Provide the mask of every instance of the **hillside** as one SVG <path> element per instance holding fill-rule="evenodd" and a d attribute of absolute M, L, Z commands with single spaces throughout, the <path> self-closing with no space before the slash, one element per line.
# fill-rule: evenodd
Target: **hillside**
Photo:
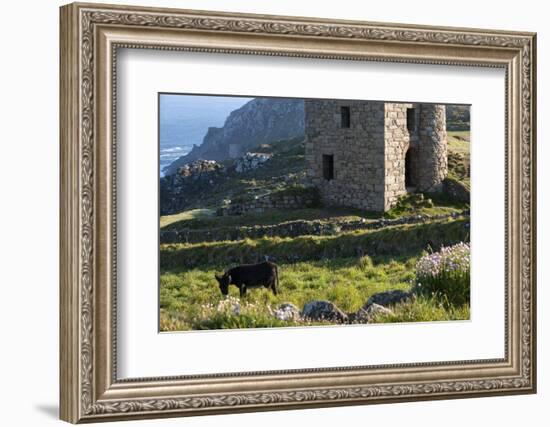
<path fill-rule="evenodd" d="M 244 154 L 248 149 L 263 143 L 268 143 L 279 140 L 304 136 L 304 101 L 297 99 L 271 98 L 257 98 L 250 101 L 240 108 L 230 113 L 222 128 L 210 127 L 201 145 L 195 145 L 188 154 L 179 158 L 164 169 L 166 175 L 175 174 L 179 167 L 196 160 L 201 159 L 221 161 Z"/>
<path fill-rule="evenodd" d="M 447 131 L 470 131 L 470 105 L 446 105 L 446 115 Z"/>
<path fill-rule="evenodd" d="M 253 152 L 263 152 L 271 155 L 270 160 L 264 165 L 254 170 L 242 173 L 235 171 L 235 160 L 227 160 L 221 163 L 203 161 L 204 169 L 190 177 L 185 177 L 180 174 L 167 175 L 160 180 L 160 198 L 161 215 L 168 215 L 191 209 L 202 208 L 216 208 L 223 204 L 225 200 L 246 197 L 250 198 L 276 190 L 284 188 L 289 185 L 303 183 L 305 176 L 305 150 L 302 138 L 276 141 L 270 144 L 263 144 L 253 148 Z"/>

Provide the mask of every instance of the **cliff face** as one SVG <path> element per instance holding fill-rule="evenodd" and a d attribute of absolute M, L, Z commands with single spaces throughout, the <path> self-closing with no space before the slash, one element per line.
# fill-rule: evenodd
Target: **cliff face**
<path fill-rule="evenodd" d="M 221 161 L 230 158 L 238 157 L 250 149 L 261 144 L 283 139 L 287 139 L 304 136 L 304 100 L 296 99 L 270 98 L 255 98 L 240 108 L 230 113 L 222 128 L 210 127 L 201 145 L 195 147 L 186 155 L 181 157 L 169 165 L 164 171 L 166 175 L 175 174 L 179 167 L 196 160 L 200 159 Z"/>

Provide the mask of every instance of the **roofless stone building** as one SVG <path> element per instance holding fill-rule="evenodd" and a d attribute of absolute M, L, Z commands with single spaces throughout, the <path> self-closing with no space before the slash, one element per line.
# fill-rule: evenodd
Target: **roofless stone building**
<path fill-rule="evenodd" d="M 305 105 L 306 158 L 309 179 L 320 191 L 324 203 L 328 205 L 354 207 L 374 211 L 385 211 L 391 208 L 401 195 L 411 192 L 436 192 L 441 190 L 443 180 L 447 174 L 447 141 L 445 111 L 445 105 L 401 103 L 370 101 L 307 99 Z"/>

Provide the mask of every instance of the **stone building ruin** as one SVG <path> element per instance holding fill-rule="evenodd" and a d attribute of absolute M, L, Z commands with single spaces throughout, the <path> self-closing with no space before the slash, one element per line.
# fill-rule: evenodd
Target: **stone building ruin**
<path fill-rule="evenodd" d="M 445 105 L 369 101 L 308 99 L 305 104 L 306 159 L 309 179 L 319 190 L 324 203 L 328 205 L 355 207 L 372 211 L 385 211 L 391 208 L 401 196 L 411 192 L 436 192 L 441 191 L 443 181 L 447 174 L 447 143 Z"/>

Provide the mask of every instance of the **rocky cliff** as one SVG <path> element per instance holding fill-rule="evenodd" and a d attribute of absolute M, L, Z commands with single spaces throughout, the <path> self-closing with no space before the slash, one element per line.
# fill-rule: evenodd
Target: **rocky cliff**
<path fill-rule="evenodd" d="M 200 146 L 195 145 L 188 154 L 179 158 L 163 170 L 167 176 L 176 173 L 179 167 L 199 159 L 215 160 L 219 161 L 240 156 L 253 147 L 278 140 L 304 136 L 304 101 L 299 99 L 271 98 L 255 98 L 240 108 L 230 113 L 222 128 L 210 127 Z"/>

